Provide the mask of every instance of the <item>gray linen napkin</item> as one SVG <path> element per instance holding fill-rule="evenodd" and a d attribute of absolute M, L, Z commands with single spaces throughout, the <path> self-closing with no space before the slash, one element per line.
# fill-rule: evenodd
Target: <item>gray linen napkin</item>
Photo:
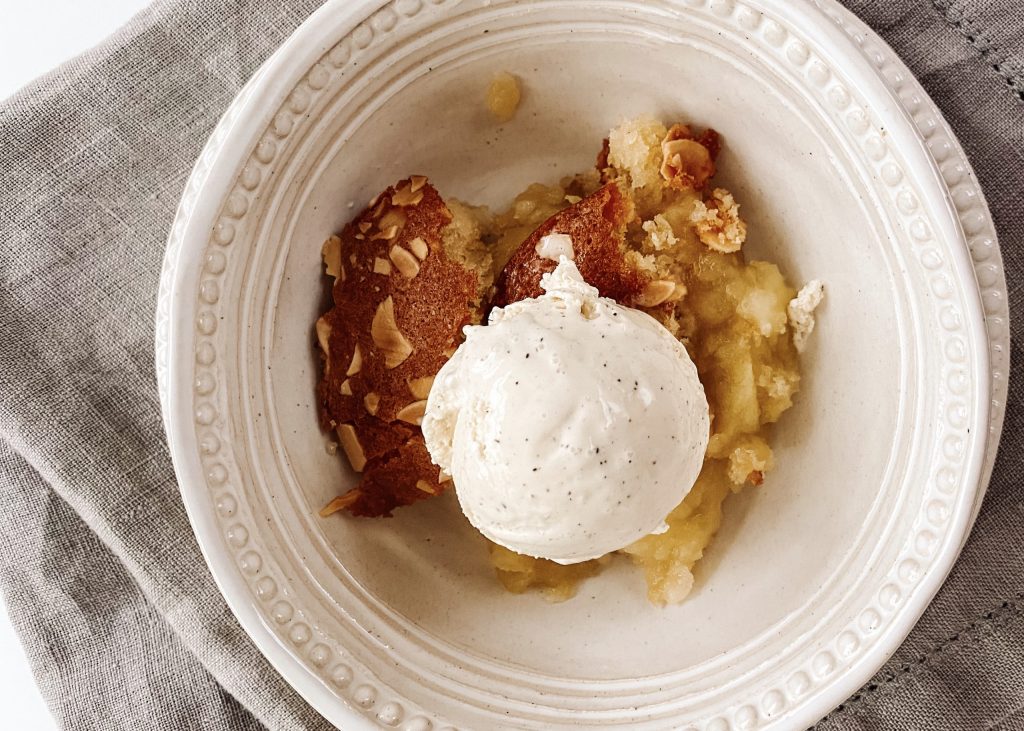
<path fill-rule="evenodd" d="M 222 111 L 261 62 L 319 4 L 314 0 L 253 0 L 249 2 L 161 0 L 104 44 L 36 82 L 0 106 L 0 587 L 49 707 L 62 726 L 71 729 L 320 729 L 328 727 L 270 668 L 232 619 L 205 568 L 182 507 L 163 436 L 153 371 L 152 326 L 159 270 L 167 231 L 192 162 Z M 1024 504 L 1017 474 L 1024 461 L 1024 396 L 1019 378 L 1011 384 L 1005 441 L 979 521 L 949 580 L 910 637 L 873 681 L 819 725 L 823 729 L 1024 729 Z M 900 52 L 942 108 L 971 157 L 993 210 L 1007 263 L 1016 363 L 1024 321 L 1024 223 L 1019 200 L 1024 188 L 1024 11 L 1016 0 L 846 0 Z"/>

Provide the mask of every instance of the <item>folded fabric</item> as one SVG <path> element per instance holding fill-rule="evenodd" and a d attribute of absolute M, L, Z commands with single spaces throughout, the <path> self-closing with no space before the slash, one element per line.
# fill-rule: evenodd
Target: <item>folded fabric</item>
<path fill-rule="evenodd" d="M 107 42 L 36 82 L 0 106 L 0 584 L 44 697 L 61 726 L 72 729 L 330 729 L 272 669 L 234 621 L 209 575 L 184 513 L 163 435 L 153 367 L 153 313 L 165 240 L 186 178 L 217 118 L 257 67 L 318 4 L 315 0 L 255 0 L 246 3 L 165 1 L 152 5 Z M 908 639 L 874 680 L 819 725 L 823 729 L 925 729 L 1024 728 L 1024 626 L 1024 514 L 1016 471 L 1024 458 L 1024 395 L 1017 379 L 1010 384 L 1006 434 L 991 486 L 973 534 L 947 583 Z M 847 4 L 886 38 L 920 78 L 950 121 L 974 163 L 1000 232 L 1013 312 L 1014 357 L 1024 322 L 1024 221 L 1019 200 L 1024 188 L 1024 8 L 1015 0 L 895 0 L 848 0 Z"/>

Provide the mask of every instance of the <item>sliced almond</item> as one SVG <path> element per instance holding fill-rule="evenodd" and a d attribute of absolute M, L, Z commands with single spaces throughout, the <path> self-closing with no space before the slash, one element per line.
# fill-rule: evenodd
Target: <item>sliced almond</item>
<path fill-rule="evenodd" d="M 395 368 L 407 359 L 414 349 L 399 329 L 395 317 L 393 297 L 389 296 L 378 305 L 371 326 L 371 337 L 374 343 L 384 354 L 386 368 Z"/>
<path fill-rule="evenodd" d="M 396 417 L 398 419 L 417 426 L 421 424 L 425 412 L 427 400 L 418 400 L 407 405 L 397 412 Z"/>
<path fill-rule="evenodd" d="M 353 391 L 351 385 L 351 380 L 346 378 L 340 386 L 339 390 L 342 395 L 349 396 L 353 396 Z"/>
<path fill-rule="evenodd" d="M 342 495 L 337 497 L 332 500 L 319 511 L 319 515 L 325 518 L 348 507 L 357 501 L 361 493 L 358 489 L 353 489 Z"/>
<path fill-rule="evenodd" d="M 410 392 L 416 399 L 426 399 L 434 382 L 434 376 L 420 377 L 422 378 L 409 379 L 407 383 Z"/>
<path fill-rule="evenodd" d="M 407 218 L 406 214 L 401 207 L 389 209 L 381 218 L 379 224 L 379 228 L 383 230 L 388 229 L 392 226 L 396 226 L 398 231 L 402 230 L 406 224 Z"/>
<path fill-rule="evenodd" d="M 417 205 L 422 201 L 424 194 L 422 190 L 412 191 L 410 186 L 402 186 L 396 190 L 391 199 L 392 205 L 399 206 L 413 206 Z"/>
<path fill-rule="evenodd" d="M 374 233 L 370 238 L 371 241 L 376 240 L 392 240 L 397 236 L 398 230 L 398 225 L 392 225 Z"/>
<path fill-rule="evenodd" d="M 416 483 L 416 488 L 424 492 L 432 495 L 435 494 L 435 490 L 431 484 L 425 480 L 420 479 Z"/>
<path fill-rule="evenodd" d="M 426 176 L 418 175 L 412 175 L 410 178 L 410 190 L 414 193 L 418 191 L 424 187 L 428 180 Z"/>
<path fill-rule="evenodd" d="M 375 257 L 373 270 L 375 274 L 390 275 L 392 270 L 390 262 L 388 260 L 381 257 Z"/>
<path fill-rule="evenodd" d="M 365 234 L 372 228 L 372 224 L 368 221 L 362 221 L 358 223 L 358 228 L 360 232 Z"/>
<path fill-rule="evenodd" d="M 669 280 L 655 280 L 648 283 L 637 299 L 637 304 L 646 307 L 652 307 L 663 303 L 670 300 L 676 292 L 676 283 Z"/>
<path fill-rule="evenodd" d="M 342 271 L 341 262 L 341 239 L 336 236 L 332 236 L 324 242 L 321 252 L 324 263 L 326 268 L 326 272 L 329 276 L 338 277 Z"/>
<path fill-rule="evenodd" d="M 365 235 L 361 233 L 357 233 L 354 235 L 354 239 L 362 241 L 366 239 Z"/>
<path fill-rule="evenodd" d="M 662 141 L 663 162 L 660 170 L 662 177 L 666 180 L 671 180 L 682 173 L 693 183 L 693 187 L 701 188 L 707 180 L 714 172 L 714 163 L 707 148 L 695 140 L 689 139 L 676 139 Z"/>
<path fill-rule="evenodd" d="M 319 346 L 325 355 L 329 355 L 329 339 L 331 332 L 331 326 L 324 315 L 316 321 L 316 333 Z"/>
<path fill-rule="evenodd" d="M 389 256 L 397 269 L 407 278 L 412 279 L 419 273 L 419 263 L 414 255 L 397 244 L 390 249 Z"/>
<path fill-rule="evenodd" d="M 453 478 L 446 472 L 443 469 L 439 471 L 438 480 L 438 484 L 443 484 L 449 481 Z"/>
<path fill-rule="evenodd" d="M 582 199 L 580 196 L 568 194 L 564 196 L 564 200 L 571 205 L 573 205 L 580 202 Z"/>
<path fill-rule="evenodd" d="M 364 452 L 353 425 L 349 424 L 343 424 L 338 427 L 337 432 L 340 443 L 353 469 L 357 472 L 361 472 L 364 468 L 367 461 Z"/>
<path fill-rule="evenodd" d="M 374 199 L 375 203 L 371 201 L 370 207 L 373 209 L 370 214 L 372 219 L 375 220 L 381 216 L 387 204 L 387 199 L 382 199 L 378 200 L 379 196 Z"/>
<path fill-rule="evenodd" d="M 379 407 L 380 397 L 376 392 L 369 392 L 364 397 L 364 405 L 367 412 L 371 415 L 376 415 Z"/>
<path fill-rule="evenodd" d="M 346 373 L 347 376 L 357 375 L 361 369 L 362 363 L 362 357 L 360 348 L 358 344 L 356 344 L 353 353 L 353 355 Z"/>
<path fill-rule="evenodd" d="M 416 236 L 408 245 L 413 254 L 422 261 L 426 259 L 429 252 L 428 244 L 421 238 Z"/>

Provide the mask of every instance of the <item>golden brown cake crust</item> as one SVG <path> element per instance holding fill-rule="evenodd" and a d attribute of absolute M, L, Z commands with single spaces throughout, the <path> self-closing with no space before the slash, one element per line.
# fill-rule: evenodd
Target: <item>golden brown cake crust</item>
<path fill-rule="evenodd" d="M 422 441 L 419 425 L 430 381 L 461 341 L 461 329 L 477 317 L 471 302 L 479 299 L 477 274 L 452 261 L 444 252 L 441 235 L 453 216 L 435 189 L 422 176 L 414 176 L 387 189 L 339 233 L 336 244 L 325 244 L 325 258 L 337 268 L 333 292 L 334 306 L 318 322 L 318 334 L 327 330 L 324 375 L 318 387 L 321 426 L 335 430 L 353 468 L 362 472 L 358 495 L 344 506 L 356 515 L 388 515 L 393 508 L 444 491 Z M 327 246 L 336 246 L 337 254 L 327 254 Z"/>
<path fill-rule="evenodd" d="M 557 262 L 540 256 L 535 250 L 542 237 L 552 233 L 571 235 L 575 262 L 584 280 L 598 289 L 600 294 L 625 304 L 632 304 L 648 282 L 648 277 L 627 262 L 623 246 L 626 226 L 634 215 L 632 202 L 614 182 L 599 188 L 596 192 L 552 216 L 526 239 L 513 254 L 496 281 L 492 305 L 500 307 L 516 301 L 541 295 L 541 276 L 556 269 Z"/>
<path fill-rule="evenodd" d="M 396 507 L 403 506 L 441 493 L 450 482 L 438 484 L 439 470 L 432 462 L 421 433 L 417 433 L 395 450 L 381 458 L 368 463 L 359 486 L 360 498 L 348 508 L 353 515 L 364 517 L 386 516 Z"/>

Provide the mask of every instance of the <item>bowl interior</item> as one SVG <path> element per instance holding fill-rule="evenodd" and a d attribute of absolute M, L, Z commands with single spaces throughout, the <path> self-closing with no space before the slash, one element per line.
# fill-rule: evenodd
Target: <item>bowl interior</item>
<path fill-rule="evenodd" d="M 551 676 L 600 679 L 630 678 L 691 669 L 727 652 L 741 652 L 800 612 L 816 611 L 815 594 L 845 572 L 859 571 L 858 536 L 879 519 L 876 507 L 883 487 L 904 458 L 900 422 L 906 404 L 901 382 L 905 365 L 901 265 L 857 164 L 814 108 L 784 83 L 765 83 L 774 73 L 752 55 L 707 41 L 677 42 L 646 35 L 588 33 L 585 28 L 571 35 L 544 33 L 459 61 L 443 62 L 390 86 L 385 80 L 359 115 L 325 116 L 314 127 L 299 156 L 278 172 L 294 203 L 277 211 L 279 266 L 266 276 L 268 328 L 260 356 L 267 364 L 266 389 L 287 466 L 287 479 L 266 489 L 298 553 L 317 557 L 308 571 L 327 598 L 341 596 L 340 582 L 353 583 L 401 623 L 435 642 Z M 330 438 L 318 431 L 313 391 L 319 373 L 312 325 L 328 301 L 318 250 L 323 240 L 359 211 L 379 189 L 411 173 L 425 173 L 444 195 L 500 208 L 529 183 L 552 181 L 591 166 L 609 127 L 640 113 L 717 128 L 725 138 L 718 181 L 734 193 L 750 228 L 746 256 L 777 262 L 792 285 L 817 277 L 826 282 L 827 294 L 810 347 L 803 357 L 803 383 L 796 404 L 773 433 L 777 467 L 762 487 L 729 498 L 722 530 L 699 565 L 694 592 L 682 605 L 658 609 L 647 602 L 641 573 L 623 557 L 564 604 L 551 604 L 535 594 L 505 594 L 491 572 L 483 545 L 450 496 L 403 509 L 389 520 L 319 519 L 315 511 L 353 483 L 354 475 L 324 448 Z M 523 100 L 515 119 L 501 126 L 491 119 L 483 104 L 485 85 L 497 71 L 511 71 L 522 80 Z"/>

